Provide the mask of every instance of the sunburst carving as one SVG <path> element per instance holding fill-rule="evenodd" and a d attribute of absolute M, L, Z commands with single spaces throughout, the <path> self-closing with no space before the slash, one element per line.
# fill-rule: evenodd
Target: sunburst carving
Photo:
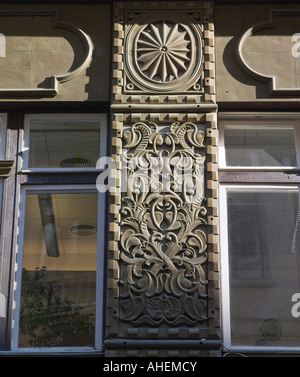
<path fill-rule="evenodd" d="M 142 73 L 152 80 L 160 82 L 169 82 L 179 78 L 188 68 L 190 60 L 190 51 L 189 46 L 191 42 L 189 35 L 185 29 L 179 23 L 173 24 L 164 22 L 161 22 L 147 25 L 141 32 L 137 41 L 137 62 Z"/>

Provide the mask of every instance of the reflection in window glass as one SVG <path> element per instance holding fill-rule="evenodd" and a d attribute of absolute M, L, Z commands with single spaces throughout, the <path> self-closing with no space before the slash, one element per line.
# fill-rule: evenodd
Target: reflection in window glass
<path fill-rule="evenodd" d="M 100 126 L 99 122 L 79 122 L 69 121 L 50 123 L 31 121 L 30 129 L 29 152 L 29 168 L 82 168 L 95 167 L 100 154 Z"/>
<path fill-rule="evenodd" d="M 19 332 L 19 347 L 43 347 L 94 346 L 95 339 L 96 268 L 97 246 L 97 193 L 53 193 L 44 191 L 37 193 L 27 193 L 26 203 L 21 298 Z"/>
<path fill-rule="evenodd" d="M 238 130 L 226 129 L 224 134 L 226 155 L 226 166 L 297 166 L 296 153 L 294 137 L 294 133 L 292 129 L 270 130 Z"/>
<path fill-rule="evenodd" d="M 300 255 L 299 230 L 299 191 L 295 189 L 278 190 L 256 189 L 232 189 L 227 192 L 228 210 L 228 239 L 230 275 L 230 309 L 232 345 L 247 346 L 299 346 L 300 329 L 299 324 L 299 319 L 293 317 L 291 313 L 292 304 L 290 299 L 294 293 L 299 292 L 299 259 Z"/>

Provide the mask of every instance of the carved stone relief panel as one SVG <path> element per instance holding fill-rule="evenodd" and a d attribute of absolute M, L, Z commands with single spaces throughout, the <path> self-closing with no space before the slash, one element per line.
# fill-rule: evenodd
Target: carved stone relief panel
<path fill-rule="evenodd" d="M 137 15 L 135 18 L 135 13 L 131 12 L 130 18 L 134 23 L 128 24 L 125 36 L 125 50 L 130 52 L 124 55 L 125 61 L 125 77 L 124 75 L 125 92 L 140 93 L 143 91 L 152 92 L 175 92 L 188 90 L 190 88 L 196 92 L 200 92 L 203 87 L 202 81 L 203 79 L 202 71 L 203 67 L 203 41 L 201 28 L 197 21 L 200 22 L 200 12 L 194 15 L 193 23 L 182 14 L 165 11 L 155 11 L 142 15 Z"/>
<path fill-rule="evenodd" d="M 182 2 L 159 3 L 143 2 L 120 2 L 115 5 L 114 74 L 114 103 L 143 103 L 147 104 L 156 103 L 187 103 L 214 102 L 214 59 L 213 52 L 214 34 L 211 20 L 212 14 L 212 4 L 208 2 L 192 2 L 187 5 Z"/>
<path fill-rule="evenodd" d="M 156 123 L 136 122 L 129 131 L 124 131 L 124 137 L 127 142 L 124 146 L 128 152 L 124 164 L 127 168 L 123 171 L 128 173 L 127 193 L 122 197 L 121 209 L 120 298 L 121 320 L 135 326 L 193 326 L 200 322 L 207 320 L 207 306 L 206 299 L 207 276 L 204 265 L 207 260 L 206 219 L 205 221 L 206 209 L 204 205 L 204 132 L 199 130 L 196 124 L 189 122 L 175 122 L 168 126 L 165 132 L 160 131 Z"/>
<path fill-rule="evenodd" d="M 213 340 L 219 340 L 219 279 L 217 189 L 215 74 L 213 3 L 192 1 L 150 2 L 115 2 L 114 14 L 113 95 L 111 108 L 113 113 L 112 132 L 112 154 L 115 164 L 113 189 L 110 193 L 110 215 L 108 261 L 108 291 L 105 346 L 108 355 L 121 356 L 139 354 L 155 355 L 156 350 L 148 348 L 141 353 L 141 341 L 158 340 L 164 342 L 170 339 L 196 341 L 203 338 Z M 203 355 L 211 351 L 192 348 L 183 351 L 176 343 L 172 349 L 166 349 L 164 354 Z M 133 342 L 127 350 L 129 340 Z M 121 348 L 119 342 L 125 340 Z"/>
<path fill-rule="evenodd" d="M 216 148 L 211 145 L 216 139 L 216 122 L 214 114 L 176 114 L 154 113 L 132 114 L 116 114 L 113 123 L 113 157 L 116 163 L 116 170 L 113 174 L 116 183 L 114 191 L 110 195 L 111 199 L 110 212 L 111 216 L 109 248 L 107 338 L 164 339 L 185 339 L 218 338 L 219 319 L 218 286 L 219 279 L 218 270 L 217 224 L 216 201 Z"/>

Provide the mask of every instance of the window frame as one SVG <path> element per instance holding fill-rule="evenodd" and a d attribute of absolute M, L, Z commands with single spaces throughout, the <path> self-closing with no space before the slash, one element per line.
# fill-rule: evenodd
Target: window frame
<path fill-rule="evenodd" d="M 232 189 L 241 190 L 256 190 L 254 189 L 263 190 L 284 190 L 295 189 L 299 190 L 299 196 L 300 194 L 300 186 L 296 185 L 246 185 L 240 184 L 236 185 L 232 184 L 228 184 L 224 185 L 221 185 L 219 190 L 220 206 L 220 251 L 221 249 L 220 258 L 221 280 L 222 293 L 221 298 L 221 318 L 223 333 L 223 344 L 225 349 L 235 352 L 287 352 L 292 353 L 294 352 L 299 353 L 300 349 L 300 342 L 298 347 L 293 347 L 289 346 L 285 347 L 281 346 L 247 346 L 231 345 L 231 327 L 230 304 L 230 280 L 229 273 L 230 269 L 229 262 L 228 232 L 227 203 L 227 192 Z M 291 309 L 293 305 L 291 301 Z"/>
<path fill-rule="evenodd" d="M 7 120 L 8 116 L 7 113 L 0 113 L 0 160 L 4 160 L 6 155 L 6 145 L 7 125 Z M 6 314 L 6 298 L 4 294 L 0 291 L 0 318 L 5 318 Z M 2 211 L 3 193 L 3 189 L 4 183 L 2 178 L 0 178 L 0 232 L 2 232 Z M 1 255 L 2 254 L 0 250 L 0 257 Z M 0 286 L 1 284 L 1 278 L 0 280 Z M 1 273 L 1 268 L 0 271 Z"/>
<path fill-rule="evenodd" d="M 219 199 L 220 233 L 219 231 L 220 253 L 221 289 L 222 289 L 221 302 L 221 320 L 224 351 L 234 352 L 257 353 L 300 353 L 300 342 L 298 347 L 266 346 L 243 346 L 231 344 L 230 290 L 229 269 L 228 225 L 227 212 L 227 191 L 231 189 L 300 189 L 300 113 L 247 113 L 218 113 L 218 142 L 219 184 Z M 272 124 L 272 129 L 281 129 L 285 127 L 294 129 L 296 153 L 298 166 L 294 167 L 242 166 L 226 166 L 225 156 L 224 135 L 224 128 L 230 126 L 240 129 L 246 128 L 252 126 L 256 129 L 260 127 L 265 129 L 267 124 Z"/>
<path fill-rule="evenodd" d="M 6 156 L 6 145 L 7 125 L 7 117 L 8 119 L 7 113 L 0 113 L 0 160 L 4 160 Z M 0 178 L 0 226 L 1 228 L 2 220 L 2 211 L 3 191 L 3 187 L 4 185 L 3 178 Z"/>
<path fill-rule="evenodd" d="M 69 120 L 77 122 L 81 120 L 90 121 L 99 121 L 100 126 L 99 130 L 100 134 L 99 157 L 100 158 L 107 155 L 107 127 L 108 117 L 106 112 L 102 112 L 100 113 L 55 113 L 25 114 L 24 117 L 24 127 L 23 134 L 21 137 L 21 153 L 22 157 L 20 165 L 20 169 L 24 174 L 45 172 L 54 173 L 71 173 L 94 172 L 98 170 L 97 167 L 85 168 L 31 168 L 28 166 L 29 162 L 30 138 L 30 124 L 32 120 L 40 120 L 41 122 L 54 121 L 54 120 L 61 121 L 67 121 Z M 100 136 L 104 135 L 104 137 Z"/>
<path fill-rule="evenodd" d="M 101 319 L 97 312 L 98 323 L 95 332 L 99 335 L 95 341 L 94 347 L 90 348 L 77 347 L 69 348 L 54 347 L 48 348 L 29 348 L 23 349 L 12 346 L 14 326 L 14 297 L 16 285 L 15 279 L 16 275 L 16 255 L 18 251 L 19 230 L 21 195 L 24 190 L 31 187 L 35 190 L 39 188 L 52 189 L 64 187 L 68 190 L 79 187 L 92 189 L 97 193 L 97 178 L 106 168 L 79 169 L 73 168 L 69 172 L 63 167 L 54 172 L 48 170 L 34 171 L 22 170 L 23 162 L 23 150 L 25 118 L 31 116 L 40 119 L 47 115 L 55 119 L 68 118 L 81 118 L 86 119 L 90 116 L 101 119 L 100 140 L 102 147 L 101 154 L 109 153 L 109 147 L 111 143 L 110 136 L 111 131 L 109 125 L 111 119 L 107 104 L 102 104 L 99 109 L 94 107 L 87 108 L 67 106 L 66 111 L 55 106 L 50 114 L 48 109 L 42 107 L 36 110 L 34 106 L 26 110 L 13 110 L 7 112 L 8 123 L 5 144 L 7 148 L 5 158 L 15 161 L 15 165 L 9 177 L 5 179 L 4 184 L 5 208 L 2 209 L 3 224 L 1 234 L 2 252 L 4 256 L 4 262 L 0 267 L 0 276 L 2 270 L 2 291 L 6 299 L 4 303 L 6 312 L 5 317 L 0 323 L 0 354 L 25 354 L 36 355 L 49 353 L 53 354 L 80 353 L 85 355 L 94 354 L 103 354 L 104 346 L 104 333 L 105 319 L 104 315 L 106 295 L 105 287 L 107 283 L 102 279 L 102 287 L 97 283 L 97 296 Z M 98 203 L 100 207 L 98 213 L 99 229 L 102 229 L 101 240 L 103 247 L 103 255 L 99 255 L 103 260 L 103 269 L 101 273 L 105 274 L 108 236 L 108 192 L 103 192 L 99 198 Z M 12 194 L 14 201 L 9 200 Z"/>
<path fill-rule="evenodd" d="M 103 343 L 104 339 L 103 330 L 103 324 L 104 318 L 103 314 L 104 306 L 104 287 L 106 236 L 103 230 L 106 226 L 105 221 L 105 216 L 101 215 L 106 212 L 106 202 L 105 193 L 100 193 L 94 185 L 24 185 L 20 191 L 19 199 L 20 207 L 19 219 L 17 227 L 18 236 L 17 241 L 18 246 L 16 251 L 14 295 L 11 325 L 11 351 L 19 352 L 36 353 L 47 352 L 52 353 L 63 352 L 96 352 L 103 351 Z M 22 269 L 24 238 L 26 196 L 29 191 L 34 192 L 49 191 L 55 193 L 79 193 L 89 193 L 93 192 L 98 194 L 97 245 L 96 283 L 96 306 L 95 339 L 95 347 L 25 347 L 27 348 L 18 347 L 20 306 L 21 292 Z"/>
<path fill-rule="evenodd" d="M 259 116 L 255 115 L 235 114 L 221 114 L 219 117 L 219 122 L 218 126 L 219 130 L 219 167 L 220 171 L 275 171 L 296 170 L 300 168 L 300 113 L 291 115 L 284 114 L 278 115 L 271 113 L 266 113 Z M 232 130 L 232 129 L 241 130 L 245 129 L 254 130 L 260 129 L 261 130 L 277 130 L 292 129 L 294 132 L 295 145 L 297 161 L 298 165 L 296 167 L 286 166 L 226 166 L 226 155 L 224 139 L 224 132 L 226 128 Z"/>
<path fill-rule="evenodd" d="M 6 135 L 7 133 L 7 120 L 8 116 L 7 113 L 0 113 L 0 160 L 3 160 L 5 157 Z"/>

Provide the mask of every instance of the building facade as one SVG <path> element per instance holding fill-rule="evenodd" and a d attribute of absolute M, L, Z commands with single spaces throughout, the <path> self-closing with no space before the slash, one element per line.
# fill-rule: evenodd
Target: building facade
<path fill-rule="evenodd" d="M 139 356 L 218 357 L 236 355 L 287 355 L 300 353 L 300 241 L 299 237 L 300 97 L 300 7 L 297 3 L 228 1 L 93 1 L 0 3 L 0 121 L 1 224 L 0 243 L 0 355 L 25 354 L 92 354 L 110 357 Z"/>

